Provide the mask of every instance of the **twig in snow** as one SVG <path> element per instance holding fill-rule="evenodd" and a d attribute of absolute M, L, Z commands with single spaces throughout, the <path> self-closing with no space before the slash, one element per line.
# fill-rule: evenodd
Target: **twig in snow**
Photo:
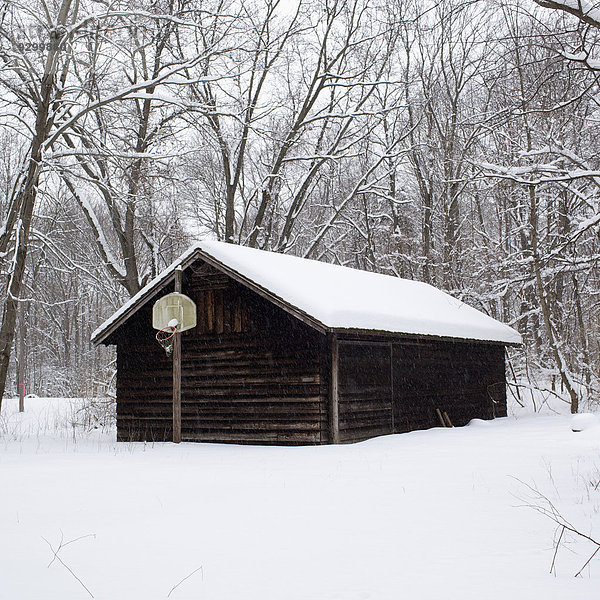
<path fill-rule="evenodd" d="M 581 573 L 594 557 L 600 550 L 600 544 L 582 567 L 575 575 L 575 577 L 579 576 Z"/>
<path fill-rule="evenodd" d="M 76 538 L 65 543 L 63 543 L 63 533 L 61 530 L 61 540 L 56 550 L 49 541 L 42 536 L 42 538 L 50 548 L 53 554 L 53 558 L 48 565 L 47 569 L 53 564 L 55 560 L 58 560 L 89 594 L 91 598 L 95 598 L 91 592 L 83 582 L 65 562 L 58 555 L 61 550 L 68 545 L 75 542 L 88 537 L 96 537 L 96 534 L 89 534 Z"/>
<path fill-rule="evenodd" d="M 203 566 L 200 566 L 193 571 L 181 580 L 175 585 L 172 587 L 167 596 L 167 598 L 169 598 L 174 590 L 178 587 L 184 582 L 197 572 L 201 570 L 202 576 L 202 580 L 203 578 Z"/>
<path fill-rule="evenodd" d="M 555 545 L 555 550 L 553 556 L 550 572 L 551 573 L 555 572 L 554 573 L 556 577 L 555 564 L 555 563 L 559 547 L 563 536 L 565 531 L 565 527 L 564 526 L 561 528 L 561 532 L 559 537 Z"/>
<path fill-rule="evenodd" d="M 549 498 L 542 493 L 536 488 L 516 478 L 515 479 L 520 483 L 530 490 L 534 495 L 533 500 L 527 500 L 526 506 L 545 516 L 555 522 L 562 530 L 556 545 L 550 573 L 554 567 L 559 545 L 565 531 L 569 532 L 592 543 L 596 548 L 578 572 L 573 576 L 578 577 L 600 550 L 600 541 L 597 540 L 579 530 L 576 526 L 572 525 L 559 511 Z"/>

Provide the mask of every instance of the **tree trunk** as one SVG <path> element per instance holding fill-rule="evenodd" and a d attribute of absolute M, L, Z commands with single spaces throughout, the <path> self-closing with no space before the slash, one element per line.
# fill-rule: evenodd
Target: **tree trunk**
<path fill-rule="evenodd" d="M 0 412 L 2 405 L 2 398 L 4 394 L 10 358 L 14 339 L 19 301 L 25 269 L 30 231 L 37 194 L 43 154 L 43 144 L 47 140 L 51 125 L 49 118 L 49 109 L 54 100 L 55 78 L 58 62 L 58 56 L 61 51 L 61 30 L 67 22 L 71 8 L 71 0 L 63 0 L 57 20 L 57 24 L 51 32 L 49 48 L 40 87 L 40 92 L 36 108 L 36 121 L 33 139 L 24 177 L 16 196 L 16 204 L 20 207 L 19 218 L 16 223 L 16 238 L 12 266 L 7 286 L 7 292 L 2 314 L 2 323 L 0 327 Z"/>
<path fill-rule="evenodd" d="M 541 270 L 541 263 L 538 252 L 538 243 L 537 202 L 535 186 L 529 185 L 530 210 L 531 251 L 533 262 L 533 266 L 535 282 L 535 286 L 550 349 L 558 369 L 562 384 L 569 394 L 571 406 L 571 413 L 576 414 L 579 408 L 579 396 L 572 383 L 568 372 L 567 367 L 559 347 L 552 321 L 550 304 L 546 295 Z"/>
<path fill-rule="evenodd" d="M 23 279 L 28 248 L 28 241 L 39 178 L 39 145 L 38 147 L 38 159 L 35 161 L 33 151 L 30 163 L 21 218 L 17 225 L 17 238 L 12 272 L 7 287 L 7 298 L 3 307 L 2 322 L 0 329 L 0 411 L 2 404 L 2 398 L 4 394 L 14 336 L 15 332 L 20 293 Z"/>
<path fill-rule="evenodd" d="M 20 316 L 19 329 L 19 348 L 17 366 L 17 384 L 19 400 L 19 412 L 24 412 L 25 383 L 26 363 L 25 329 L 25 310 L 22 308 Z"/>

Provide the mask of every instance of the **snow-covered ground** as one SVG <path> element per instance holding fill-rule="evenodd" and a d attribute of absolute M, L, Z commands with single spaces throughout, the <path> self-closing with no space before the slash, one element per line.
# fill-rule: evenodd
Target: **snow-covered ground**
<path fill-rule="evenodd" d="M 143 600 L 156 598 L 289 600 L 298 599 L 486 599 L 594 599 L 600 597 L 600 552 L 576 579 L 575 575 L 596 548 L 589 542 L 565 533 L 555 561 L 555 574 L 550 574 L 557 526 L 530 506 L 543 506 L 527 486 L 540 490 L 572 524 L 595 539 L 600 539 L 600 418 L 586 423 L 583 432 L 572 433 L 570 415 L 524 415 L 453 429 L 440 429 L 379 438 L 351 446 L 290 448 L 187 444 L 116 444 L 113 430 L 93 429 L 81 416 L 79 400 L 27 399 L 27 413 L 18 415 L 16 400 L 6 400 L 0 420 L 0 598 L 10 600 L 81 599 L 85 598 Z"/>

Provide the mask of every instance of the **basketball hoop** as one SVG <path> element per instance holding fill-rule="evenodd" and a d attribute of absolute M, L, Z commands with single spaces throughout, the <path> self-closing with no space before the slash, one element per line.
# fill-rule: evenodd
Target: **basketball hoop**
<path fill-rule="evenodd" d="M 183 281 L 183 268 L 180 264 L 174 269 L 173 278 L 174 292 L 159 298 L 154 304 L 152 310 L 152 327 L 157 330 L 156 339 L 165 349 L 167 356 L 172 356 L 173 403 L 173 425 L 172 436 L 174 444 L 181 442 L 181 396 L 182 362 L 181 358 L 182 348 L 181 332 L 193 329 L 197 323 L 197 310 L 194 301 L 182 293 Z"/>
<path fill-rule="evenodd" d="M 173 326 L 167 326 L 157 331 L 156 335 L 156 339 L 166 352 L 167 356 L 171 356 L 173 352 L 174 336 L 177 331 L 177 327 Z"/>
<path fill-rule="evenodd" d="M 196 326 L 196 305 L 190 298 L 179 292 L 174 292 L 160 298 L 153 304 L 152 323 L 153 327 L 159 331 L 156 334 L 156 339 L 164 348 L 168 356 L 173 355 L 173 347 L 175 339 L 175 333 L 186 331 Z"/>

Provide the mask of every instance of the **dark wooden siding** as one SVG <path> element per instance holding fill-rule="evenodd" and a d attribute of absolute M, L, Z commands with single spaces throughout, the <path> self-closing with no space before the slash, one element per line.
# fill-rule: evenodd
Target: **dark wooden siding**
<path fill-rule="evenodd" d="M 160 441 L 172 439 L 172 379 L 171 362 L 154 338 L 155 331 L 144 322 L 151 317 L 151 312 L 144 307 L 132 318 L 127 329 L 129 335 L 123 335 L 117 345 L 117 441 Z"/>
<path fill-rule="evenodd" d="M 393 423 L 390 352 L 391 348 L 390 343 L 364 343 L 339 341 L 339 423 L 340 441 L 353 441 L 385 434 L 393 433 Z"/>
<path fill-rule="evenodd" d="M 201 264 L 186 272 L 182 291 L 190 296 L 198 305 L 198 326 L 182 335 L 182 439 L 190 441 L 296 444 L 314 444 L 326 441 L 326 389 L 323 384 L 320 360 L 324 336 L 210 267 Z M 128 321 L 120 335 L 118 344 L 117 423 L 119 440 L 169 440 L 172 434 L 172 398 L 171 361 L 155 341 L 150 319 L 152 301 Z"/>
<path fill-rule="evenodd" d="M 329 395 L 332 340 L 210 266 L 198 261 L 184 272 L 183 292 L 193 298 L 198 307 L 198 327 L 182 334 L 182 439 L 190 441 L 293 444 L 330 443 Z M 340 441 L 355 441 L 383 434 L 440 426 L 435 408 L 447 412 L 454 425 L 463 425 L 472 419 L 506 415 L 506 402 L 503 345 L 348 334 L 339 339 L 338 413 Z M 151 322 L 152 299 L 119 328 L 110 343 L 117 342 L 117 424 L 119 441 L 170 440 L 172 436 L 172 363 L 155 340 Z M 172 291 L 172 286 L 160 291 L 159 296 Z"/>
<path fill-rule="evenodd" d="M 395 341 L 383 338 L 356 338 L 339 341 L 339 425 L 341 441 L 355 441 L 383 434 L 404 432 L 441 426 L 436 410 L 447 413 L 454 425 L 463 426 L 473 418 L 490 419 L 496 416 L 506 416 L 506 406 L 504 348 L 500 345 L 428 339 Z"/>
<path fill-rule="evenodd" d="M 395 431 L 402 432 L 440 426 L 436 409 L 447 412 L 454 426 L 463 426 L 473 418 L 490 419 L 496 416 L 506 416 L 504 346 L 490 344 L 444 341 L 421 341 L 394 343 L 393 348 L 394 372 L 393 376 L 395 419 Z"/>
<path fill-rule="evenodd" d="M 172 439 L 172 363 L 154 337 L 156 332 L 151 326 L 151 305 L 142 307 L 127 323 L 121 330 L 117 343 L 117 441 L 163 441 Z M 173 289 L 168 289 L 164 293 L 169 293 Z"/>
<path fill-rule="evenodd" d="M 303 336 L 287 338 L 262 332 L 258 334 L 224 336 L 220 338 L 198 337 L 186 339 L 184 345 L 182 397 L 182 436 L 184 440 L 268 443 L 295 443 L 304 444 L 321 442 L 321 413 L 323 409 L 320 394 L 319 353 L 318 343 Z"/>
<path fill-rule="evenodd" d="M 217 334 L 243 333 L 250 331 L 251 325 L 248 312 L 248 301 L 243 299 L 251 296 L 242 287 L 234 283 L 230 278 L 204 263 L 197 263 L 190 267 L 190 272 L 188 276 L 187 294 L 196 302 L 198 322 L 194 333 L 198 336 Z"/>

